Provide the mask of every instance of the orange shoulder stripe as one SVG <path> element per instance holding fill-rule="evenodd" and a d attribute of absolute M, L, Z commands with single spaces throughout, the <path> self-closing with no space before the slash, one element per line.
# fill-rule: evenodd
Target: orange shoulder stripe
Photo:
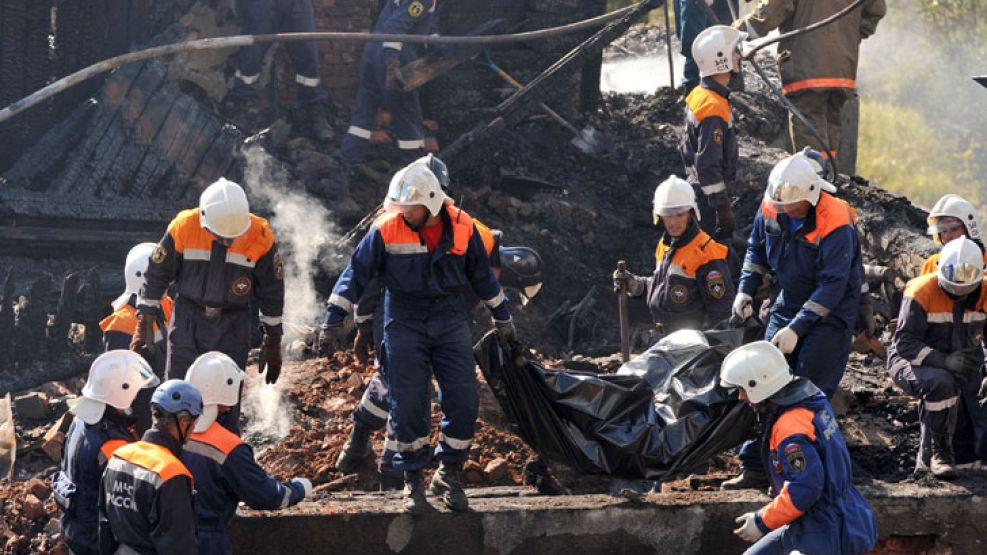
<path fill-rule="evenodd" d="M 491 255 L 495 246 L 495 239 L 493 233 L 490 228 L 478 220 L 474 219 L 473 221 L 482 240 L 484 248 L 489 256 Z"/>
<path fill-rule="evenodd" d="M 230 452 L 242 443 L 242 440 L 237 436 L 224 428 L 218 423 L 214 422 L 205 432 L 192 434 L 191 439 L 197 441 L 207 444 L 219 450 L 225 455 L 229 455 Z"/>
<path fill-rule="evenodd" d="M 787 482 L 783 487 L 779 495 L 759 511 L 759 515 L 764 523 L 769 529 L 774 530 L 791 522 L 803 515 L 805 513 L 798 509 L 791 500 L 791 496 L 788 490 Z"/>
<path fill-rule="evenodd" d="M 921 306 L 927 314 L 938 313 L 943 313 L 952 315 L 953 307 L 953 302 L 942 290 L 938 284 L 936 273 L 922 275 L 909 281 L 905 289 L 904 296 L 911 298 Z"/>
<path fill-rule="evenodd" d="M 378 219 L 375 223 L 385 244 L 408 243 L 420 243 L 421 239 L 418 233 L 412 230 L 406 225 L 400 212 L 388 212 Z"/>
<path fill-rule="evenodd" d="M 101 453 L 108 461 L 114 453 L 116 451 L 121 447 L 130 443 L 126 440 L 118 439 L 110 439 L 103 443 L 103 444 L 100 448 Z"/>
<path fill-rule="evenodd" d="M 930 256 L 923 264 L 920 270 L 919 275 L 934 274 L 937 272 L 937 262 L 941 253 L 937 252 Z"/>
<path fill-rule="evenodd" d="M 802 407 L 798 407 L 789 410 L 782 414 L 772 428 L 769 446 L 773 450 L 777 449 L 778 445 L 788 438 L 797 435 L 805 435 L 811 440 L 816 440 L 815 429 L 813 424 L 813 420 L 815 413 L 809 409 Z"/>
<path fill-rule="evenodd" d="M 247 232 L 237 238 L 229 248 L 228 252 L 242 255 L 250 261 L 255 262 L 264 256 L 271 248 L 275 242 L 274 235 L 269 225 L 268 221 L 264 218 L 250 214 L 251 225 Z"/>
<path fill-rule="evenodd" d="M 455 255 L 461 255 L 465 253 L 474 230 L 474 221 L 470 215 L 462 209 L 451 204 L 447 204 L 445 208 L 450 218 L 453 228 L 453 246 L 450 252 Z"/>
<path fill-rule="evenodd" d="M 846 225 L 853 226 L 855 222 L 855 210 L 846 202 L 823 192 L 820 196 L 815 212 L 816 217 L 814 230 L 805 235 L 806 240 L 813 242 L 824 238 L 838 228 Z"/>
<path fill-rule="evenodd" d="M 130 463 L 146 469 L 160 476 L 163 481 L 167 481 L 177 476 L 183 475 L 192 478 L 191 474 L 184 464 L 169 451 L 163 447 L 147 442 L 141 441 L 120 447 L 114 452 L 114 456 L 118 457 Z"/>
<path fill-rule="evenodd" d="M 730 124 L 731 113 L 729 101 L 712 90 L 706 89 L 701 86 L 697 86 L 690 93 L 686 99 L 686 104 L 693 113 L 697 121 L 700 122 L 709 117 L 720 117 L 725 123 Z"/>
<path fill-rule="evenodd" d="M 765 200 L 763 200 L 761 204 L 761 210 L 763 218 L 777 218 L 778 213 L 773 204 Z"/>
<path fill-rule="evenodd" d="M 105 318 L 100 323 L 100 327 L 103 333 L 113 331 L 133 335 L 137 325 L 136 310 L 129 305 L 124 305 Z"/>

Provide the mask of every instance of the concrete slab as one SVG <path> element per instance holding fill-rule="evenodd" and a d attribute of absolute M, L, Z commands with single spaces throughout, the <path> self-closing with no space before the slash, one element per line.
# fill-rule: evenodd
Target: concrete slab
<path fill-rule="evenodd" d="M 756 492 L 697 492 L 650 494 L 631 499 L 604 495 L 582 495 L 551 497 L 525 496 L 522 488 L 470 489 L 472 511 L 456 514 L 437 508 L 435 512 L 415 519 L 401 512 L 400 494 L 354 493 L 336 494 L 281 512 L 240 511 L 232 524 L 231 535 L 235 552 L 359 553 L 364 554 L 421 553 L 534 554 L 591 554 L 673 553 L 678 554 L 741 553 L 747 545 L 731 534 L 735 516 L 761 507 L 769 498 Z M 984 552 L 987 533 L 987 487 L 982 479 L 930 488 L 911 484 L 870 484 L 860 487 L 877 514 L 880 538 L 922 536 L 924 541 L 934 541 L 937 548 L 951 548 L 954 553 Z M 438 501 L 430 496 L 429 501 L 438 506 Z"/>

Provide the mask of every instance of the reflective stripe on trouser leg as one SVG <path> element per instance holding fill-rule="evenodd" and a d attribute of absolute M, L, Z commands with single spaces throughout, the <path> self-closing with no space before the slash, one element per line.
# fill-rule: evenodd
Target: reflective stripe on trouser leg
<path fill-rule="evenodd" d="M 432 367 L 439 385 L 439 398 L 443 413 L 440 440 L 434 454 L 442 461 L 448 463 L 460 463 L 467 458 L 474 434 L 479 402 L 475 365 L 472 349 L 472 336 L 466 315 L 451 314 L 442 321 L 435 319 L 429 322 L 429 336 L 432 343 Z"/>
<path fill-rule="evenodd" d="M 391 129 L 397 139 L 399 151 L 399 156 L 402 162 L 409 163 L 419 157 L 424 146 L 424 130 L 422 126 L 422 112 L 419 99 L 419 90 L 408 92 L 399 92 L 385 91 L 384 102 L 391 115 Z"/>
<path fill-rule="evenodd" d="M 920 427 L 920 440 L 916 464 L 917 468 L 927 468 L 930 462 L 932 453 L 931 449 L 933 437 L 951 436 L 955 430 L 959 387 L 953 374 L 943 369 L 927 366 L 893 363 L 892 368 L 892 378 L 895 384 L 902 388 L 906 393 L 920 399 L 918 408 Z"/>
<path fill-rule="evenodd" d="M 328 100 L 328 94 L 321 84 L 319 78 L 319 56 L 318 43 L 310 41 L 284 43 L 293 64 L 298 86 L 298 101 L 304 103 Z M 316 28 L 313 6 L 311 1 L 298 1 L 286 2 L 280 1 L 279 8 L 280 32 L 314 32 Z"/>
<path fill-rule="evenodd" d="M 365 50 L 359 66 L 359 82 L 356 107 L 352 115 L 349 129 L 343 138 L 340 150 L 340 156 L 346 163 L 353 164 L 361 162 L 366 156 L 371 131 L 375 128 L 378 108 L 382 105 L 382 98 L 381 91 L 375 75 L 371 53 L 369 46 Z"/>
<path fill-rule="evenodd" d="M 355 423 L 369 430 L 379 430 L 385 427 L 389 414 L 387 387 L 379 372 L 374 374 L 357 407 L 352 416 Z"/>
<path fill-rule="evenodd" d="M 235 55 L 237 69 L 239 74 L 247 76 L 247 80 L 235 79 L 230 94 L 234 96 L 247 96 L 255 94 L 254 83 L 248 82 L 251 76 L 259 76 L 264 58 L 271 44 L 254 44 L 240 49 Z M 243 3 L 244 34 L 272 34 L 278 32 L 277 25 L 276 0 L 253 0 Z"/>
<path fill-rule="evenodd" d="M 405 471 L 423 468 L 430 462 L 431 452 L 429 441 L 431 425 L 429 383 L 431 375 L 428 340 L 425 331 L 425 322 L 421 320 L 407 321 L 403 319 L 396 319 L 389 322 L 384 335 L 384 364 L 387 368 L 390 417 L 385 444 L 385 452 L 381 457 L 388 458 L 393 452 L 393 465 L 396 470 Z"/>

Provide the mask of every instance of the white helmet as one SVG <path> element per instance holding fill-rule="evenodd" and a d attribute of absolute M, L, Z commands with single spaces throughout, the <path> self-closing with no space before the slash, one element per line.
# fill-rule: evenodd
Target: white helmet
<path fill-rule="evenodd" d="M 249 204 L 244 190 L 237 184 L 224 178 L 220 178 L 204 190 L 200 197 L 199 209 L 202 227 L 221 237 L 228 239 L 233 239 L 247 232 L 251 225 Z"/>
<path fill-rule="evenodd" d="M 742 387 L 751 403 L 759 403 L 769 398 L 795 379 L 785 357 L 777 347 L 768 341 L 757 341 L 739 347 L 728 354 L 721 365 L 720 374 L 720 382 L 723 387 Z"/>
<path fill-rule="evenodd" d="M 130 350 L 111 350 L 97 357 L 91 365 L 86 383 L 82 391 L 82 397 L 72 406 L 71 411 L 85 423 L 95 424 L 102 418 L 106 404 L 123 411 L 129 409 L 140 389 L 156 387 L 160 381 L 144 358 Z"/>
<path fill-rule="evenodd" d="M 694 40 L 691 48 L 692 56 L 698 66 L 701 78 L 722 73 L 738 71 L 739 67 L 734 63 L 734 53 L 738 48 L 741 42 L 747 38 L 747 34 L 725 25 L 717 25 L 704 29 Z"/>
<path fill-rule="evenodd" d="M 764 199 L 777 207 L 781 207 L 794 204 L 805 200 L 815 207 L 823 190 L 834 194 L 837 188 L 820 177 L 810 159 L 800 153 L 785 158 L 776 164 L 770 173 Z"/>
<path fill-rule="evenodd" d="M 418 160 L 397 172 L 391 180 L 385 201 L 385 206 L 410 206 L 421 205 L 426 207 L 432 216 L 437 216 L 440 212 L 446 197 L 436 176 L 422 160 Z"/>
<path fill-rule="evenodd" d="M 188 369 L 184 380 L 193 385 L 201 394 L 204 408 L 203 413 L 196 423 L 194 432 L 199 433 L 206 431 L 217 418 L 219 405 L 231 407 L 239 403 L 240 393 L 240 387 L 244 379 L 244 372 L 228 355 L 217 351 L 212 351 L 199 356 Z"/>
<path fill-rule="evenodd" d="M 976 243 L 965 237 L 959 237 L 946 244 L 942 249 L 937 262 L 937 277 L 939 285 L 944 290 L 956 296 L 964 296 L 974 291 L 984 278 L 984 254 Z"/>
<path fill-rule="evenodd" d="M 657 224 L 659 217 L 675 215 L 691 209 L 698 221 L 700 216 L 693 188 L 689 183 L 673 174 L 657 186 L 654 194 L 653 209 L 654 223 Z"/>
<path fill-rule="evenodd" d="M 139 295 L 146 281 L 144 274 L 148 267 L 150 257 L 156 246 L 154 243 L 146 242 L 134 246 L 127 254 L 125 265 L 125 282 L 126 284 L 125 293 L 129 295 Z"/>
<path fill-rule="evenodd" d="M 939 219 L 946 217 L 958 219 L 964 225 L 967 236 L 975 240 L 980 240 L 979 219 L 975 208 L 970 202 L 955 194 L 947 194 L 940 198 L 930 211 L 927 220 L 929 226 L 927 232 L 937 244 L 942 245 L 940 237 Z"/>

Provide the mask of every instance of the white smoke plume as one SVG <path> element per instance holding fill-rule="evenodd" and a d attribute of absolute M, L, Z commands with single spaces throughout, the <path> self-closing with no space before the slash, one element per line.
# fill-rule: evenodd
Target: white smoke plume
<path fill-rule="evenodd" d="M 317 294 L 314 278 L 318 266 L 320 250 L 339 239 L 338 230 L 321 201 L 308 194 L 301 183 L 295 182 L 284 168 L 260 146 L 251 146 L 244 151 L 246 163 L 244 185 L 254 210 L 258 208 L 270 215 L 269 222 L 274 232 L 284 265 L 285 293 L 284 321 L 286 326 L 285 349 L 291 338 L 293 325 L 315 326 L 324 314 L 324 306 Z M 291 408 L 285 394 L 286 380 L 284 376 L 275 386 L 266 385 L 255 372 L 251 372 L 242 401 L 242 412 L 250 418 L 244 431 L 254 444 L 268 444 L 284 437 L 289 433 L 291 424 Z"/>

